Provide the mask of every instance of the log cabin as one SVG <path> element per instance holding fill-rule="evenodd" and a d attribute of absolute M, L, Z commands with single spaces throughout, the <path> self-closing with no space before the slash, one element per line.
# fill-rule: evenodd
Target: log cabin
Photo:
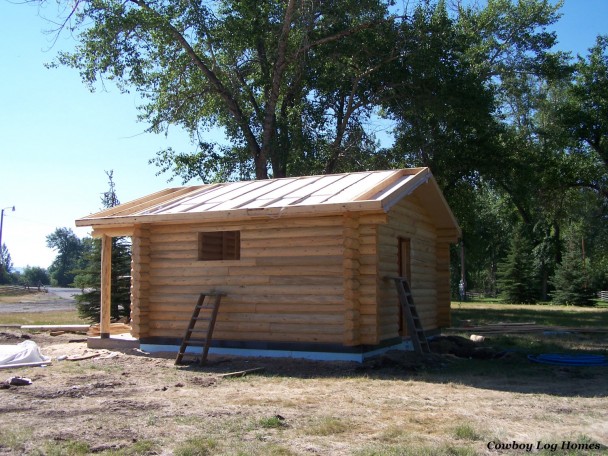
<path fill-rule="evenodd" d="M 281 356 L 317 359 L 359 361 L 390 349 L 406 349 L 410 346 L 394 283 L 386 278 L 396 276 L 407 277 L 427 335 L 450 325 L 450 244 L 457 242 L 462 232 L 428 167 L 212 184 L 167 189 L 76 220 L 77 227 L 92 227 L 92 235 L 102 240 L 102 273 L 101 338 L 109 337 L 111 238 L 119 235 L 132 237 L 131 334 L 145 351 L 177 351 L 200 293 L 223 293 L 210 353 L 255 356 Z"/>

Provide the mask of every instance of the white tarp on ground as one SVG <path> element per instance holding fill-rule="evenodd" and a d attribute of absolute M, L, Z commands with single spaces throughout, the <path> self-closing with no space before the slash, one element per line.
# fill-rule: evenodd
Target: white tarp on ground
<path fill-rule="evenodd" d="M 46 356 L 42 355 L 38 346 L 36 343 L 30 340 L 27 340 L 16 345 L 0 345 L 0 367 L 5 366 L 24 364 L 47 362 L 51 362 L 51 358 Z"/>

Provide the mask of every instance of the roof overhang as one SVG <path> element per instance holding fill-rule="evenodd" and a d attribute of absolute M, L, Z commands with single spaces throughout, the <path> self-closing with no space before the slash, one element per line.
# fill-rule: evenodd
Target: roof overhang
<path fill-rule="evenodd" d="M 93 236 L 129 236 L 133 234 L 135 226 L 143 224 L 171 224 L 194 223 L 239 222 L 254 219 L 276 219 L 284 217 L 302 217 L 325 216 L 358 212 L 375 213 L 388 213 L 394 205 L 411 194 L 416 194 L 435 222 L 440 237 L 454 243 L 461 235 L 460 228 L 435 180 L 428 168 L 412 168 L 399 170 L 280 179 L 170 188 L 76 220 L 76 227 L 93 227 Z M 275 200 L 268 200 L 269 195 L 278 196 Z M 273 201 L 271 206 L 266 201 Z"/>

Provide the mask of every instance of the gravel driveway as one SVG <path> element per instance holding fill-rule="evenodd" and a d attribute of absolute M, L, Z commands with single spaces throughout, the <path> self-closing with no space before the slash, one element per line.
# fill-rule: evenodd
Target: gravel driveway
<path fill-rule="evenodd" d="M 74 295 L 80 293 L 80 290 L 71 288 L 48 288 L 48 292 L 46 295 L 42 294 L 24 295 L 20 298 L 18 302 L 10 303 L 0 303 L 0 313 L 29 312 L 37 311 L 42 312 L 65 310 L 69 310 L 75 308 L 75 302 Z"/>

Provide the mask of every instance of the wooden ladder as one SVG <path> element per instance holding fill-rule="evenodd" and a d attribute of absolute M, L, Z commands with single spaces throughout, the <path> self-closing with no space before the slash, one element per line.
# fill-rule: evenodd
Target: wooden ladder
<path fill-rule="evenodd" d="M 412 340 L 415 351 L 420 354 L 431 352 L 426 336 L 423 329 L 421 320 L 419 316 L 413 300 L 412 292 L 406 278 L 402 277 L 393 277 L 397 290 L 401 306 L 403 310 L 403 315 L 405 315 L 409 334 Z"/>
<path fill-rule="evenodd" d="M 211 292 L 209 293 L 201 293 L 195 306 L 188 326 L 185 332 L 175 363 L 177 365 L 181 363 L 186 352 L 188 346 L 199 346 L 203 347 L 202 354 L 200 361 L 201 366 L 206 362 L 209 350 L 211 344 L 212 336 L 222 296 L 226 295 L 222 293 Z M 206 328 L 199 329 L 195 329 L 196 324 L 200 321 L 207 323 Z M 194 333 L 202 333 L 206 336 L 203 338 L 191 339 Z M 200 314 L 201 310 L 209 311 L 202 315 Z M 206 299 L 206 297 L 214 297 L 214 300 Z"/>

